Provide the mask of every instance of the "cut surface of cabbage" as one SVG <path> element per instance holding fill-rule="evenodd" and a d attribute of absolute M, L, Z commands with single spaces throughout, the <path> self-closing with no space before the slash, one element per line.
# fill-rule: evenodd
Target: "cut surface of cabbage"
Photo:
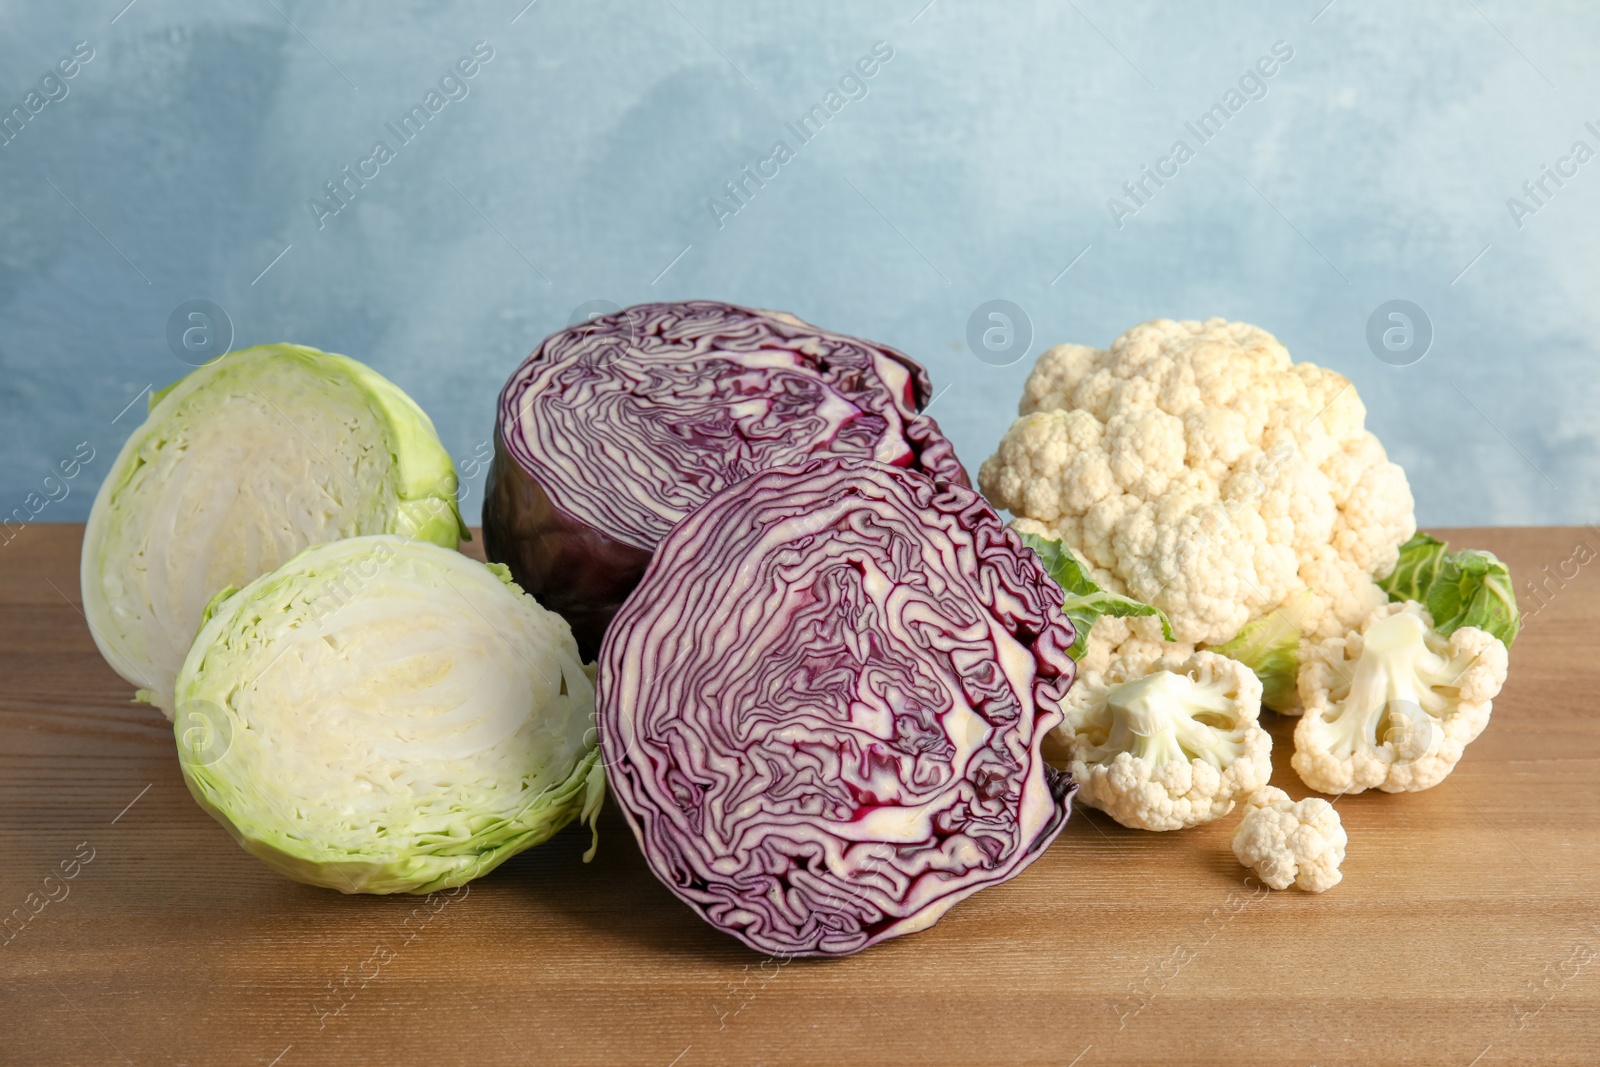
<path fill-rule="evenodd" d="M 172 684 L 211 597 L 224 587 L 241 585 L 278 566 L 309 545 L 364 534 L 400 532 L 453 547 L 464 530 L 456 511 L 454 467 L 426 415 L 396 387 L 356 361 L 294 345 L 272 345 L 229 353 L 153 397 L 149 417 L 130 437 L 97 496 L 85 536 L 81 577 L 86 614 L 100 650 L 114 669 L 171 717 Z"/>
<path fill-rule="evenodd" d="M 1061 720 L 1060 701 L 1074 677 L 1072 626 L 1061 610 L 1062 595 L 1040 561 L 972 490 L 870 460 L 829 458 L 765 471 L 724 490 L 672 529 L 606 637 L 598 667 L 597 719 L 611 788 L 656 877 L 708 922 L 762 952 L 778 955 L 842 955 L 930 926 L 966 896 L 1014 877 L 1046 848 L 1067 819 L 1074 786 L 1041 758 L 1041 739 Z"/>
<path fill-rule="evenodd" d="M 389 536 L 352 538 L 312 548 L 216 605 L 178 676 L 176 730 L 180 759 L 193 795 L 251 852 L 297 880 L 349 892 L 428 892 L 467 881 L 557 831 L 587 806 L 597 809 L 603 782 L 592 743 L 593 688 L 566 623 L 510 583 L 506 571 L 430 544 Z"/>

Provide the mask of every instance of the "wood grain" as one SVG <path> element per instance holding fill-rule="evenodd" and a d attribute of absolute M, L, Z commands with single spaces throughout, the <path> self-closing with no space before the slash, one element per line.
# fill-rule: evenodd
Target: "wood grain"
<path fill-rule="evenodd" d="M 0 948 L 0 1062 L 22 1064 L 636 1064 L 654 1067 L 737 1064 L 1385 1064 L 1600 1064 L 1600 660 L 1600 586 L 1590 565 L 1552 591 L 1521 637 L 1492 724 L 1444 785 L 1419 795 L 1352 795 L 1337 802 L 1351 839 L 1343 883 L 1325 895 L 1254 892 L 1227 847 L 1235 819 L 1175 834 L 1134 833 L 1080 808 L 1055 846 L 1020 878 L 961 903 L 935 929 L 838 961 L 766 961 L 701 923 L 653 880 L 615 811 L 606 812 L 597 861 L 580 863 L 587 836 L 570 830 L 450 898 L 353 898 L 292 884 L 245 855 L 186 795 L 168 726 L 99 660 L 76 603 L 80 526 L 38 525 L 0 549 L 0 913 L 44 907 Z M 1496 550 L 1523 581 L 1572 558 L 1580 541 L 1600 550 L 1600 532 L 1574 529 L 1445 531 L 1453 543 Z M 1290 730 L 1277 719 L 1276 785 L 1306 795 L 1288 766 Z"/>

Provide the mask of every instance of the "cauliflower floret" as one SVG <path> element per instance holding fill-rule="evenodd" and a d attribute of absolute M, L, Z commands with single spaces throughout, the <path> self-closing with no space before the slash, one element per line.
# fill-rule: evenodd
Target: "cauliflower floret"
<path fill-rule="evenodd" d="M 1124 826 L 1153 830 L 1174 830 L 1211 821 L 1229 813 L 1237 799 L 1263 785 L 1271 774 L 1271 737 L 1259 724 L 1261 683 L 1245 665 L 1215 653 L 1198 652 L 1184 660 L 1176 657 L 1121 659 L 1103 671 L 1081 674 L 1063 703 L 1066 719 L 1053 738 L 1066 749 L 1066 767 L 1079 785 L 1077 800 L 1106 812 Z"/>
<path fill-rule="evenodd" d="M 1390 601 L 1369 573 L 1340 555 L 1332 545 L 1318 545 L 1301 560 L 1300 572 L 1307 586 L 1313 593 L 1312 601 L 1302 623 L 1308 641 L 1319 641 L 1342 636 L 1358 628 L 1373 611 Z"/>
<path fill-rule="evenodd" d="M 1019 528 L 1062 540 L 1089 565 L 1102 585 L 1165 610 L 1180 643 L 1219 645 L 1308 586 L 1315 596 L 1303 623 L 1308 641 L 1343 635 L 1386 599 L 1372 579 L 1393 569 L 1399 547 L 1415 530 L 1413 499 L 1403 472 L 1364 427 L 1365 409 L 1349 381 L 1332 371 L 1292 360 L 1278 340 L 1256 326 L 1213 319 L 1204 322 L 1156 320 L 1131 329 L 1105 350 L 1062 344 L 1042 354 L 1026 384 L 1019 417 L 980 472 L 979 483 L 992 503 L 1015 514 Z"/>
<path fill-rule="evenodd" d="M 1255 791 L 1245 800 L 1245 813 L 1232 838 L 1232 850 L 1241 864 L 1252 869 L 1265 885 L 1279 891 L 1293 884 L 1306 891 L 1320 893 L 1339 883 L 1342 878 L 1339 868 L 1345 857 L 1348 839 L 1336 810 L 1329 802 L 1315 797 L 1293 803 L 1284 791 L 1268 785 Z"/>
<path fill-rule="evenodd" d="M 1159 619 L 1152 617 L 1130 617 L 1122 618 L 1106 616 L 1096 620 L 1086 640 L 1085 654 L 1077 663 L 1079 679 L 1105 673 L 1114 662 L 1120 662 L 1125 673 L 1136 664 L 1148 665 L 1164 657 L 1181 662 L 1194 653 L 1194 646 L 1186 643 L 1165 641 Z"/>
<path fill-rule="evenodd" d="M 1310 646 L 1300 668 L 1297 687 L 1306 712 L 1296 727 L 1293 766 L 1307 786 L 1325 793 L 1356 793 L 1372 788 L 1395 792 L 1424 790 L 1442 782 L 1489 721 L 1493 700 L 1507 679 L 1508 651 L 1500 639 L 1477 627 L 1460 627 L 1447 638 L 1437 633 L 1426 610 L 1414 601 L 1383 605 L 1370 615 L 1358 632 Z"/>

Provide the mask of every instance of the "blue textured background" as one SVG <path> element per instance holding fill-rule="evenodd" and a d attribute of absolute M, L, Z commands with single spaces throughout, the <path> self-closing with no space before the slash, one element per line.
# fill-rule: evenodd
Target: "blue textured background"
<path fill-rule="evenodd" d="M 1600 6 L 1581 2 L 1319 0 L 1291 3 L 1004 3 L 958 0 L 776 5 L 697 0 L 311 3 L 299 0 L 57 2 L 10 0 L 0 9 L 0 111 L 16 107 L 78 40 L 95 54 L 0 152 L 0 511 L 10 511 L 85 439 L 97 456 L 39 520 L 77 520 L 139 412 L 116 416 L 140 392 L 186 371 L 165 340 L 168 315 L 186 299 L 215 300 L 233 320 L 236 345 L 289 339 L 367 360 L 427 407 L 467 474 L 469 516 L 477 517 L 482 482 L 471 456 L 490 436 L 495 393 L 518 360 L 584 302 L 709 297 L 790 310 L 819 324 L 894 344 L 926 362 L 943 394 L 933 410 L 975 470 L 1009 423 L 1032 356 L 1058 340 L 1103 344 L 1145 318 L 1229 316 L 1268 327 L 1299 357 L 1332 366 L 1356 381 L 1374 429 L 1409 472 L 1424 524 L 1573 522 L 1597 517 L 1596 287 L 1600 160 L 1590 161 L 1519 228 L 1505 202 L 1580 138 L 1598 150 Z M 1120 229 L 1105 202 L 1185 131 L 1279 40 L 1294 57 Z M 382 137 L 480 39 L 495 56 L 338 214 L 318 222 L 307 204 Z M 996 297 L 1023 307 L 1035 333 L 1030 357 L 1003 369 L 979 361 L 964 340 L 973 309 Z M 1436 333 L 1426 359 L 1402 368 L 1379 361 L 1365 341 L 1368 315 L 1394 297 L 1422 305 Z M 881 40 L 895 53 L 817 137 L 803 147 L 786 129 Z M 796 155 L 722 227 L 706 202 L 782 138 Z"/>

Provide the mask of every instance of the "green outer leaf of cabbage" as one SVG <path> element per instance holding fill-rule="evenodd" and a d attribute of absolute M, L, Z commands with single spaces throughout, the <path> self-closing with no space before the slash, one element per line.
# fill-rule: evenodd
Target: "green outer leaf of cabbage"
<path fill-rule="evenodd" d="M 185 417 L 184 402 L 202 390 L 224 387 L 261 372 L 261 360 L 274 361 L 277 374 L 319 376 L 352 385 L 376 411 L 375 429 L 392 457 L 394 499 L 386 502 L 382 530 L 451 547 L 469 534 L 456 505 L 457 480 L 453 464 L 426 413 L 399 388 L 359 361 L 299 345 L 275 344 L 233 351 L 151 395 L 147 420 L 129 436 L 97 494 L 85 534 L 80 573 L 85 609 L 91 632 L 104 658 L 121 676 L 140 689 L 139 698 L 158 705 L 171 717 L 170 675 L 157 668 L 155 658 L 125 639 L 114 623 L 104 583 L 106 570 L 123 565 L 106 544 L 120 523 L 129 521 L 126 490 L 144 461 L 142 455 Z M 249 471 L 222 470 L 217 478 L 248 478 Z M 234 583 L 250 581 L 256 574 L 237 574 Z M 264 453 L 259 462 L 271 463 L 274 457 Z M 351 530 L 355 533 L 380 532 L 375 530 Z"/>
<path fill-rule="evenodd" d="M 1073 623 L 1075 640 L 1068 653 L 1075 661 L 1083 657 L 1088 637 L 1096 620 L 1102 617 L 1154 617 L 1159 618 L 1166 641 L 1174 640 L 1174 631 L 1168 617 L 1158 608 L 1103 589 L 1090 578 L 1088 569 L 1061 541 L 1048 539 L 1032 534 L 1021 534 L 1022 542 L 1040 556 L 1047 572 L 1064 592 L 1063 611 Z"/>
<path fill-rule="evenodd" d="M 511 819 L 501 818 L 439 848 L 407 852 L 376 844 L 370 852 L 326 850 L 287 829 L 244 819 L 230 808 L 225 756 L 207 761 L 187 742 L 184 710 L 192 701 L 225 702 L 234 683 L 227 675 L 227 664 L 213 662 L 219 642 L 235 627 L 262 623 L 259 602 L 286 588 L 306 587 L 337 573 L 336 567 L 384 545 L 392 552 L 420 554 L 443 564 L 439 573 L 459 594 L 474 578 L 474 570 L 487 574 L 527 607 L 553 620 L 568 647 L 561 650 L 592 682 L 592 667 L 579 662 L 576 644 L 565 621 L 542 608 L 513 582 L 505 566 L 480 563 L 452 550 L 390 536 L 354 538 L 306 549 L 280 568 L 237 590 L 222 590 L 207 607 L 207 618 L 181 670 L 175 690 L 180 711 L 175 726 L 179 764 L 191 795 L 246 851 L 293 880 L 346 893 L 425 894 L 461 885 L 490 871 L 519 852 L 544 842 L 576 818 L 591 828 L 591 846 L 582 858 L 588 863 L 598 844 L 597 820 L 605 794 L 605 774 L 591 724 L 582 735 L 582 754 L 567 774 Z M 283 618 L 282 625 L 295 628 L 306 623 L 302 618 Z M 220 676 L 212 688 L 206 684 L 213 674 Z M 592 707 L 585 721 L 592 724 Z"/>
<path fill-rule="evenodd" d="M 1464 625 L 1487 630 L 1510 648 L 1520 628 L 1520 613 L 1508 567 L 1491 552 L 1473 549 L 1449 554 L 1448 544 L 1420 531 L 1402 546 L 1393 573 L 1377 582 L 1393 601 L 1413 600 L 1425 605 L 1439 634 L 1448 635 Z"/>

